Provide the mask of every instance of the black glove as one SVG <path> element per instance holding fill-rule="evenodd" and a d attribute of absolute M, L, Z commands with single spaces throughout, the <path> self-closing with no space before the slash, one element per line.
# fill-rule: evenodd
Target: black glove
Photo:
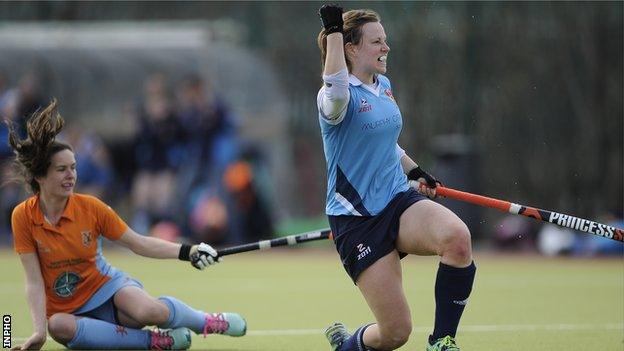
<path fill-rule="evenodd" d="M 343 17 L 342 19 L 343 8 L 335 4 L 324 4 L 319 10 L 319 15 L 323 26 L 327 35 L 337 32 L 343 33 Z"/>
<path fill-rule="evenodd" d="M 416 166 L 416 167 L 409 171 L 408 175 L 407 173 L 407 178 L 410 180 L 418 181 L 420 178 L 424 179 L 428 187 L 435 188 L 439 184 L 441 184 L 441 182 L 423 170 L 418 166 Z"/>

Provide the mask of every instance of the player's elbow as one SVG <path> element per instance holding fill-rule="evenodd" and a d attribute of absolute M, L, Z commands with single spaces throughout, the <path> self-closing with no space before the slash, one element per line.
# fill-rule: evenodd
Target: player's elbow
<path fill-rule="evenodd" d="M 118 241 L 121 245 L 127 248 L 136 254 L 144 256 L 145 255 L 145 251 L 148 246 L 146 242 L 148 237 L 139 234 L 130 229 L 126 233 L 125 232 Z"/>

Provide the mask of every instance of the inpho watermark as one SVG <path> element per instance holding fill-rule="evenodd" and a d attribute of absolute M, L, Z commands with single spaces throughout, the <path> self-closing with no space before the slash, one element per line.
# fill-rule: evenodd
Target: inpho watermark
<path fill-rule="evenodd" d="M 3 315 L 3 348 L 11 348 L 11 316 L 9 315 Z"/>

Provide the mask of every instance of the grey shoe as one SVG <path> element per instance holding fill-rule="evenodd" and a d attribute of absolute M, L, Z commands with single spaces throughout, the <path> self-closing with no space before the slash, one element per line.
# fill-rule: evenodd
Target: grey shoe
<path fill-rule="evenodd" d="M 331 346 L 333 351 L 337 351 L 340 347 L 344 341 L 351 337 L 351 334 L 347 330 L 346 326 L 342 323 L 336 322 L 326 328 L 325 332 L 324 332 Z"/>

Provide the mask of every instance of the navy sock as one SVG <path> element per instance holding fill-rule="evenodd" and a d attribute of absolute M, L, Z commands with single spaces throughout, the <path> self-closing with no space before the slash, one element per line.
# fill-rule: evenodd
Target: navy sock
<path fill-rule="evenodd" d="M 476 267 L 473 260 L 468 267 L 462 268 L 458 268 L 447 265 L 440 262 L 435 285 L 435 298 L 436 304 L 435 321 L 433 335 L 429 338 L 435 340 L 448 335 L 455 337 L 458 325 L 472 288 L 476 271 Z"/>
<path fill-rule="evenodd" d="M 363 339 L 364 332 L 367 328 L 374 324 L 368 324 L 357 329 L 352 336 L 343 342 L 340 347 L 338 351 L 375 351 L 377 350 L 369 347 L 364 344 Z"/>

